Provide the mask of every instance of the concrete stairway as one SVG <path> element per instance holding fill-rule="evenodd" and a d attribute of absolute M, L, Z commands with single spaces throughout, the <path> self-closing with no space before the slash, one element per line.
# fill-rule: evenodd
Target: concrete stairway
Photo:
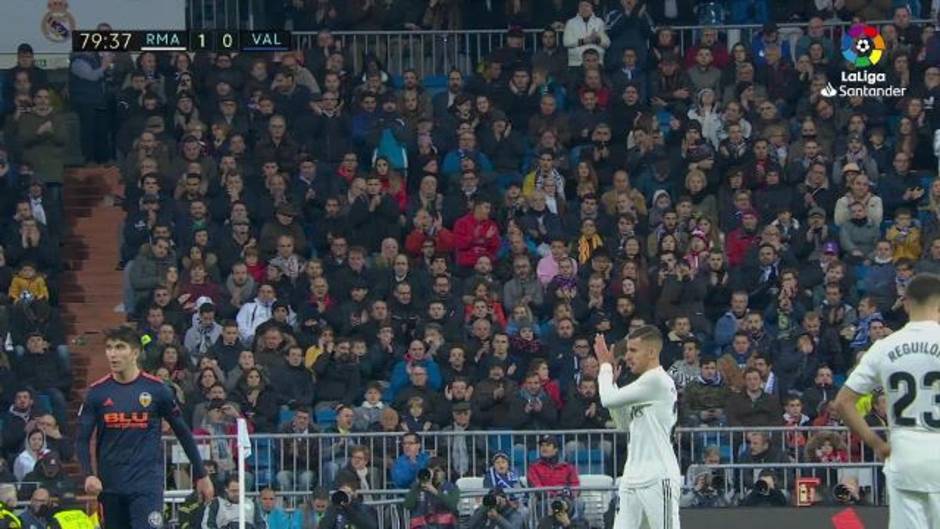
<path fill-rule="evenodd" d="M 107 364 L 104 354 L 102 330 L 124 323 L 124 314 L 114 312 L 114 308 L 122 302 L 122 272 L 114 270 L 119 258 L 118 230 L 124 218 L 122 209 L 112 205 L 109 196 L 122 193 L 121 178 L 116 168 L 85 168 L 68 171 L 64 192 L 65 217 L 68 223 L 68 234 L 62 250 L 67 269 L 60 282 L 60 301 L 71 349 L 74 378 L 72 405 L 76 412 L 84 396 L 84 391 L 88 384 L 107 373 Z"/>

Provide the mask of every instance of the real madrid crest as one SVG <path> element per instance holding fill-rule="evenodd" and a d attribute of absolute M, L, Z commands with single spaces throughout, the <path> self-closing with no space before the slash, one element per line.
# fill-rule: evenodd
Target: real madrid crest
<path fill-rule="evenodd" d="M 41 20 L 41 32 L 48 40 L 58 43 L 65 42 L 71 37 L 71 33 L 75 30 L 76 23 L 74 17 L 68 10 L 68 0 L 47 0 L 47 7 L 48 10 Z"/>
<path fill-rule="evenodd" d="M 152 401 L 152 397 L 150 393 L 146 392 L 142 392 L 138 398 L 140 404 L 144 407 L 149 407 Z"/>

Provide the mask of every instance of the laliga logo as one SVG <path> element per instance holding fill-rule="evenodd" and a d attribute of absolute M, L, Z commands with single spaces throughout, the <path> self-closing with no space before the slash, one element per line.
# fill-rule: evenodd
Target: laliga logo
<path fill-rule="evenodd" d="M 830 82 L 820 90 L 820 95 L 827 98 L 838 97 L 903 97 L 906 91 L 906 87 L 885 86 L 887 79 L 886 73 L 866 70 L 880 62 L 884 54 L 885 43 L 883 38 L 874 27 L 862 24 L 856 24 L 851 27 L 842 38 L 842 54 L 844 59 L 855 66 L 858 70 L 849 72 L 841 71 L 841 79 L 842 85 L 835 86 Z"/>
<path fill-rule="evenodd" d="M 842 52 L 845 59 L 859 68 L 867 68 L 875 65 L 881 60 L 885 47 L 884 39 L 873 26 L 862 24 L 857 24 L 852 26 L 842 38 Z"/>

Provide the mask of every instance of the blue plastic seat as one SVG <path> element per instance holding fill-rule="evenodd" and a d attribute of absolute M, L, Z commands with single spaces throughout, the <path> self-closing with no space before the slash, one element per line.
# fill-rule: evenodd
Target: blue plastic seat
<path fill-rule="evenodd" d="M 315 419 L 316 423 L 322 427 L 325 428 L 335 425 L 337 415 L 335 410 L 329 409 L 324 409 L 316 412 Z"/>

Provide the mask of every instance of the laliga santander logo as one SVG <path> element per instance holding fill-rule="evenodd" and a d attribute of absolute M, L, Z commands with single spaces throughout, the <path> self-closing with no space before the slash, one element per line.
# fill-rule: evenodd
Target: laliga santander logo
<path fill-rule="evenodd" d="M 906 87 L 884 86 L 888 76 L 883 72 L 865 70 L 878 64 L 884 56 L 885 44 L 884 40 L 875 27 L 863 24 L 855 24 L 842 36 L 842 54 L 844 59 L 856 67 L 856 71 L 841 71 L 841 85 L 837 87 L 830 82 L 819 93 L 824 97 L 830 98 L 838 96 L 847 97 L 903 97 L 906 91 Z"/>
<path fill-rule="evenodd" d="M 884 39 L 872 25 L 857 24 L 852 26 L 842 38 L 842 52 L 845 59 L 859 68 L 867 68 L 875 65 L 881 60 L 885 47 Z"/>

